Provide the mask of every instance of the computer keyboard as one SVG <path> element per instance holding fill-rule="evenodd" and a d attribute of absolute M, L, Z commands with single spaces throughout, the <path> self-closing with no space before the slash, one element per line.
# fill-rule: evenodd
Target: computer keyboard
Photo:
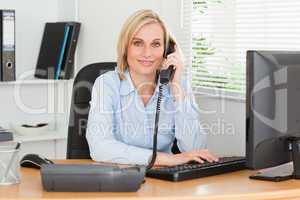
<path fill-rule="evenodd" d="M 211 163 L 209 162 L 199 163 L 195 162 L 169 167 L 151 168 L 153 169 L 148 170 L 146 175 L 149 177 L 171 181 L 180 181 L 198 178 L 225 173 L 241 170 L 246 168 L 246 162 L 245 157 L 239 157 L 233 156 L 235 157 L 225 157 L 219 158 L 219 161 Z"/>

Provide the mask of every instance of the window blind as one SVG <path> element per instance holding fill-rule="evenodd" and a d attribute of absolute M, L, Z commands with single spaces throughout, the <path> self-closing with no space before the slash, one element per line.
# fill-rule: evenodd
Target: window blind
<path fill-rule="evenodd" d="M 296 0 L 194 0 L 190 1 L 186 0 L 182 0 L 182 17 L 183 31 L 185 35 L 182 42 L 184 47 L 192 50 L 189 54 L 185 52 L 190 68 L 192 82 L 194 89 L 218 89 L 229 93 L 244 94 L 245 90 L 246 50 L 300 50 L 300 1 Z"/>

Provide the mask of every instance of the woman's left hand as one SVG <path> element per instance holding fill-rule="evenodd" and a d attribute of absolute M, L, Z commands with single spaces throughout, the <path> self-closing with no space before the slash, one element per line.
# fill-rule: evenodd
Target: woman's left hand
<path fill-rule="evenodd" d="M 180 49 L 175 44 L 175 52 L 172 53 L 167 56 L 163 63 L 163 69 L 167 69 L 169 67 L 167 66 L 173 65 L 175 70 L 175 72 L 170 84 L 171 84 L 171 88 L 173 96 L 174 97 L 176 101 L 184 97 L 182 96 L 184 95 L 180 84 L 181 77 L 184 70 L 184 66 L 183 55 Z"/>

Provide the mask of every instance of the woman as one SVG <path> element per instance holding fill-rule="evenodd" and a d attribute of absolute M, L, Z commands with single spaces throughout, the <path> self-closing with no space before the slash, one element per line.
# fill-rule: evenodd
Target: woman
<path fill-rule="evenodd" d="M 159 70 L 166 68 L 173 64 L 176 70 L 172 80 L 163 91 L 158 134 L 158 152 L 155 165 L 173 166 L 191 161 L 197 161 L 201 163 L 205 160 L 212 162 L 217 161 L 216 157 L 209 153 L 205 148 L 206 138 L 198 122 L 199 112 L 190 88 L 182 76 L 183 66 L 182 58 L 177 45 L 174 52 L 164 58 L 164 53 L 168 43 L 172 39 L 164 24 L 157 14 L 150 10 L 139 10 L 126 20 L 121 31 L 118 43 L 118 65 L 115 71 L 108 72 L 97 78 L 93 87 L 91 104 L 86 135 L 92 160 L 125 164 L 134 164 L 147 165 L 151 159 L 155 115 L 158 96 L 158 86 L 156 76 Z M 181 154 L 171 154 L 171 147 L 175 137 Z"/>

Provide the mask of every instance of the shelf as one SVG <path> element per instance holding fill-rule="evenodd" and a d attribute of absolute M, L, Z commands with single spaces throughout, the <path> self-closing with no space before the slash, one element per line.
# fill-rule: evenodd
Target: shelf
<path fill-rule="evenodd" d="M 23 142 L 32 142 L 37 141 L 54 140 L 58 140 L 67 139 L 67 129 L 63 129 L 65 130 L 51 131 L 50 131 L 37 135 L 28 135 L 26 136 L 22 135 L 14 134 L 14 141 Z"/>
<path fill-rule="evenodd" d="M 31 80 L 24 80 L 8 81 L 4 81 L 0 82 L 0 85 L 9 85 L 26 84 L 28 85 L 33 84 L 53 84 L 64 83 L 71 82 L 75 79 L 70 79 L 66 80 L 64 79 L 56 80 L 40 79 L 33 79 Z"/>

